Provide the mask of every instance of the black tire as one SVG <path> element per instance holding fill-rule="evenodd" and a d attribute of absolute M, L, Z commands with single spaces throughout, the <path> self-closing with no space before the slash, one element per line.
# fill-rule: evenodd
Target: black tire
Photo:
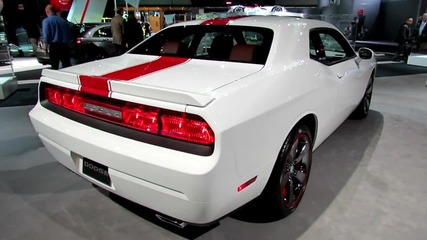
<path fill-rule="evenodd" d="M 374 77 L 372 74 L 368 82 L 364 95 L 356 109 L 354 110 L 350 116 L 351 119 L 363 119 L 367 117 L 369 112 L 372 95 L 373 89 Z"/>
<path fill-rule="evenodd" d="M 275 165 L 266 187 L 261 196 L 261 201 L 269 214 L 273 214 L 278 219 L 285 217 L 295 211 L 301 200 L 306 189 L 310 173 L 312 161 L 312 152 L 313 148 L 311 132 L 308 127 L 304 125 L 300 125 L 292 130 L 292 131 L 287 137 L 280 151 Z"/>

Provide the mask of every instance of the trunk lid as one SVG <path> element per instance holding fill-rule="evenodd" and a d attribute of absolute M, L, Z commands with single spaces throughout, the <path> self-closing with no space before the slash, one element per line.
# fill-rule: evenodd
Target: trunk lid
<path fill-rule="evenodd" d="M 44 70 L 42 74 L 42 78 L 50 78 L 59 81 L 78 84 L 81 91 L 110 97 L 115 93 L 126 94 L 135 96 L 185 104 L 200 106 L 205 105 L 214 99 L 214 94 L 212 94 L 215 90 L 259 71 L 263 68 L 263 65 L 238 63 L 234 62 L 216 61 L 180 58 L 161 56 L 163 57 L 143 55 L 124 54 L 124 55 L 74 66 L 59 71 L 49 70 Z"/>

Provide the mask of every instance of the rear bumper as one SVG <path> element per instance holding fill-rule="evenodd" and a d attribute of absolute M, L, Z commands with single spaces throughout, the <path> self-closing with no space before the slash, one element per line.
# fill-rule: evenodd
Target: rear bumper
<path fill-rule="evenodd" d="M 212 222 L 222 217 L 253 198 L 251 191 L 237 192 L 237 188 L 242 179 L 237 176 L 235 163 L 232 159 L 232 154 L 219 155 L 219 148 L 210 156 L 200 156 L 147 144 L 115 135 L 95 129 L 63 117 L 44 108 L 38 103 L 30 113 L 30 118 L 43 143 L 56 160 L 80 176 L 105 189 L 161 213 L 188 223 L 203 224 Z M 82 172 L 82 166 L 83 158 L 87 158 L 108 167 L 108 171 L 111 179 L 111 186 L 106 185 L 87 175 Z"/>
<path fill-rule="evenodd" d="M 111 187 L 104 184 L 86 175 L 82 171 L 82 161 L 83 157 L 74 153 L 50 140 L 42 135 L 39 136 L 45 146 L 55 159 L 69 169 L 92 183 L 118 195 L 154 210 L 184 221 L 199 224 L 207 223 L 220 217 L 207 218 L 206 210 L 210 207 L 208 202 L 199 202 L 191 201 L 186 194 L 169 188 L 165 186 L 161 186 L 143 179 L 130 175 L 112 168 L 108 169 L 112 184 Z"/>

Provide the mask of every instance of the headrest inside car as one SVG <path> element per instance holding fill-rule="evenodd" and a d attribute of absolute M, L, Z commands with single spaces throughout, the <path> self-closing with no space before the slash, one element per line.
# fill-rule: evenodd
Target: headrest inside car
<path fill-rule="evenodd" d="M 229 57 L 231 49 L 233 45 L 233 39 L 231 36 L 219 35 L 214 38 L 211 44 L 209 51 L 209 56 L 214 59 L 216 59 L 227 60 Z"/>

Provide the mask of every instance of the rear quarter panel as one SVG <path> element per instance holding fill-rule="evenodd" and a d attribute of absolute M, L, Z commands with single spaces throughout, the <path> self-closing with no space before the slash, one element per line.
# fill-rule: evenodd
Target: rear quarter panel
<path fill-rule="evenodd" d="M 188 107 L 186 111 L 202 115 L 212 126 L 216 134 L 216 150 L 231 149 L 234 153 L 239 176 L 254 175 L 262 168 L 268 168 L 270 173 L 280 149 L 286 137 L 298 121 L 308 114 L 314 114 L 318 119 L 319 129 L 317 135 L 326 138 L 326 134 L 321 130 L 326 128 L 329 132 L 340 123 L 332 122 L 334 114 L 334 106 L 337 96 L 337 86 L 329 79 L 320 77 L 324 71 L 322 65 L 309 59 L 309 51 L 308 32 L 302 29 L 307 26 L 297 23 L 291 24 L 275 31 L 275 36 L 267 63 L 261 71 L 245 78 L 228 85 L 215 91 L 215 101 L 205 108 Z M 268 177 L 262 179 L 267 182 Z M 291 36 L 297 36 L 297 40 Z"/>

